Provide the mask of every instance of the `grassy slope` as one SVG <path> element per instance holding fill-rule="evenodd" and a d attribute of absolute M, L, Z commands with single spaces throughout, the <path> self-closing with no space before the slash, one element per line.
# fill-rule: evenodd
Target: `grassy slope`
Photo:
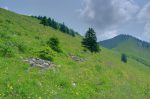
<path fill-rule="evenodd" d="M 60 98 L 73 99 L 71 98 L 79 99 L 83 99 L 87 98 L 98 99 L 108 98 L 115 99 L 142 99 L 150 96 L 150 69 L 142 64 L 138 63 L 130 58 L 129 61 L 126 65 L 120 61 L 120 54 L 103 48 L 101 54 L 96 54 L 86 53 L 82 51 L 81 43 L 81 37 L 76 37 L 74 38 L 68 35 L 62 33 L 51 28 L 40 25 L 38 20 L 34 19 L 30 17 L 19 15 L 0 9 L 0 34 L 4 34 L 6 35 L 1 37 L 1 43 L 8 42 L 7 41 L 20 43 L 25 45 L 27 49 L 24 53 L 19 52 L 15 47 L 13 47 L 15 54 L 15 56 L 11 58 L 0 57 L 0 97 L 7 98 L 25 98 L 23 99 L 31 98 L 36 99 L 42 97 L 43 99 L 50 98 Z M 21 57 L 25 58 L 28 57 L 38 57 L 35 53 L 45 46 L 45 42 L 52 36 L 58 37 L 60 41 L 60 45 L 63 51 L 63 54 L 56 54 L 54 58 L 54 62 L 59 65 L 55 69 L 43 70 L 36 68 L 32 68 L 26 63 L 22 62 Z M 87 59 L 87 61 L 82 63 L 74 62 L 71 58 L 70 60 L 69 54 L 71 54 L 82 57 Z M 76 86 L 73 86 L 72 83 L 76 83 Z"/>
<path fill-rule="evenodd" d="M 150 48 L 146 48 L 141 46 L 143 45 L 139 45 L 139 41 L 138 41 L 134 38 L 130 36 L 123 35 L 119 35 L 121 36 L 118 36 L 110 40 L 109 40 L 102 42 L 103 46 L 105 46 L 107 48 L 112 49 L 121 53 L 126 53 L 126 54 L 139 62 L 140 62 L 148 66 L 150 66 L 150 59 L 149 61 L 150 57 L 150 55 L 149 51 L 150 53 Z M 128 38 L 129 39 L 124 39 L 124 37 Z"/>

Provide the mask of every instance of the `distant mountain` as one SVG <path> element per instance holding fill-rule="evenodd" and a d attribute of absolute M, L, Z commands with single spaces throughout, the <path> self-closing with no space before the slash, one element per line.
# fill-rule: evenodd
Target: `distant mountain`
<path fill-rule="evenodd" d="M 150 66 L 150 61 L 149 63 L 150 55 L 150 43 L 140 40 L 132 36 L 128 35 L 119 35 L 111 39 L 105 40 L 100 42 L 100 45 L 106 48 L 114 50 L 122 53 L 126 53 L 129 56 L 135 59 L 140 62 L 141 62 L 146 65 Z M 143 62 L 144 61 L 146 62 Z"/>
<path fill-rule="evenodd" d="M 134 37 L 129 35 L 125 35 L 121 34 L 122 35 L 119 35 L 111 39 L 105 40 L 100 42 L 100 43 L 102 46 L 110 49 L 115 48 L 121 43 L 129 41 L 134 42 L 134 44 L 138 46 L 139 47 L 148 49 L 146 48 L 150 48 L 150 43 L 140 40 Z"/>

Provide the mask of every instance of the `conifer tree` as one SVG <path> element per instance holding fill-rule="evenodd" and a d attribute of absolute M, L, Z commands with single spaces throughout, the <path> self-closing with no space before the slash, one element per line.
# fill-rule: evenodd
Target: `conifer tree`
<path fill-rule="evenodd" d="M 127 63 L 127 58 L 126 54 L 122 54 L 121 59 L 122 62 Z"/>
<path fill-rule="evenodd" d="M 48 26 L 48 21 L 46 16 L 45 15 L 42 19 L 41 24 L 45 25 L 43 26 Z"/>
<path fill-rule="evenodd" d="M 99 52 L 100 50 L 99 46 L 97 42 L 97 39 L 96 34 L 93 28 L 88 28 L 90 29 L 86 32 L 85 37 L 82 42 L 82 45 L 86 48 L 90 50 L 92 52 Z"/>

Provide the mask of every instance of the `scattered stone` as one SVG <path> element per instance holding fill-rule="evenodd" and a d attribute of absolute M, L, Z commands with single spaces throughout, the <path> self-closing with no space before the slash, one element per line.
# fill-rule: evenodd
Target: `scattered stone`
<path fill-rule="evenodd" d="M 73 56 L 71 55 L 72 60 L 79 62 L 84 62 L 85 60 L 77 56 Z"/>
<path fill-rule="evenodd" d="M 38 58 L 30 58 L 23 60 L 28 63 L 33 67 L 47 68 L 51 68 L 56 66 L 53 62 L 45 60 Z"/>

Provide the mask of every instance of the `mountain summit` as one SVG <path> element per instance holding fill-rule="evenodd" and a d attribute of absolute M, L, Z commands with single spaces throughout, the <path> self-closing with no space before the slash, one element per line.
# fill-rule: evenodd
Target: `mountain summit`
<path fill-rule="evenodd" d="M 146 62 L 150 60 L 147 59 L 150 59 L 150 43 L 140 40 L 132 36 L 128 35 L 122 35 L 124 34 L 120 35 L 119 35 L 111 39 L 105 40 L 100 42 L 101 46 L 105 47 L 106 48 L 111 49 L 115 51 L 128 54 L 128 56 L 132 57 L 133 58 L 134 58 L 139 61 L 139 60 L 142 61 L 140 60 L 145 60 Z M 148 63 L 146 64 L 150 66 L 150 63 Z"/>

